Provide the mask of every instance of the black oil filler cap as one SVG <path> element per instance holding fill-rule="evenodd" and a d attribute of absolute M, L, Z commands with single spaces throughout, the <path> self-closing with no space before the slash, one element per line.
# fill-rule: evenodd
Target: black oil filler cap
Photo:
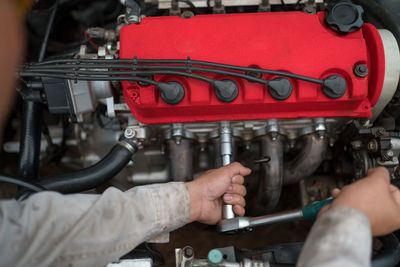
<path fill-rule="evenodd" d="M 363 17 L 364 11 L 362 7 L 358 5 L 354 4 L 348 0 L 332 3 L 327 6 L 325 20 L 326 24 L 332 29 L 337 32 L 341 34 L 347 34 L 356 31 L 360 29 L 364 23 Z"/>

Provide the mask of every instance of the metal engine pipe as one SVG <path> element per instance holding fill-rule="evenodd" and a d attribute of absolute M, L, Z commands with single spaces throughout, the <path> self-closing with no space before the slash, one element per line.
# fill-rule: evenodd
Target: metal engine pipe
<path fill-rule="evenodd" d="M 170 163 L 170 176 L 173 181 L 188 181 L 193 179 L 193 150 L 192 145 L 190 140 L 182 138 L 179 142 L 174 141 L 176 140 L 171 139 L 167 141 L 168 151 L 168 156 Z"/>
<path fill-rule="evenodd" d="M 283 144 L 281 136 L 278 135 L 276 138 L 273 138 L 269 135 L 265 135 L 260 138 L 260 146 L 261 158 L 265 157 L 269 157 L 272 159 L 269 162 L 260 164 L 260 174 L 258 190 L 256 203 L 262 205 L 259 209 L 266 213 L 272 211 L 276 206 L 280 198 L 282 188 L 283 180 Z"/>
<path fill-rule="evenodd" d="M 288 185 L 298 183 L 300 180 L 309 176 L 315 172 L 322 162 L 325 154 L 327 150 L 328 142 L 327 138 L 322 138 L 316 134 L 310 134 L 303 137 L 304 144 L 302 149 L 294 159 L 288 162 L 283 164 L 283 184 Z"/>

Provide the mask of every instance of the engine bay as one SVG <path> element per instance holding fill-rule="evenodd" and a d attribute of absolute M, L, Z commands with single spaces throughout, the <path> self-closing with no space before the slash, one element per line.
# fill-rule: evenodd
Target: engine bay
<path fill-rule="evenodd" d="M 231 206 L 225 204 L 222 222 L 216 227 L 207 227 L 194 224 L 178 231 L 169 244 L 145 244 L 111 266 L 159 266 L 294 266 L 311 223 L 297 221 L 308 212 L 304 208 L 329 198 L 331 190 L 363 178 L 371 167 L 383 166 L 389 170 L 393 185 L 400 186 L 400 92 L 399 88 L 400 68 L 399 36 L 400 7 L 392 1 L 380 1 L 382 6 L 393 13 L 393 25 L 380 17 L 367 1 L 277 0 L 232 0 L 84 1 L 42 1 L 36 4 L 27 20 L 28 52 L 24 63 L 18 73 L 17 97 L 15 109 L 9 119 L 3 144 L 1 172 L 35 184 L 40 188 L 65 193 L 100 193 L 110 186 L 124 190 L 141 185 L 175 181 L 186 182 L 195 179 L 208 170 L 237 161 L 254 171 L 245 181 L 247 192 L 246 218 L 235 218 Z M 375 252 L 375 259 L 396 253 L 389 244 L 400 244 L 395 234 L 376 241 L 381 245 Z M 5 187 L 5 196 L 15 196 L 17 188 Z M 43 55 L 40 49 L 42 39 L 50 38 Z M 18 191 L 17 197 L 22 199 L 30 193 Z M 295 213 L 287 211 L 303 207 Z"/>

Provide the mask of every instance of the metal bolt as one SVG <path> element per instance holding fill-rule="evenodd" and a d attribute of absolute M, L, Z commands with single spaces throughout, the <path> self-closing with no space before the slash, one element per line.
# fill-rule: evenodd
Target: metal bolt
<path fill-rule="evenodd" d="M 355 66 L 354 70 L 354 74 L 357 76 L 362 78 L 367 76 L 369 71 L 367 66 L 363 64 L 359 64 Z"/>
<path fill-rule="evenodd" d="M 316 14 L 316 8 L 314 4 L 312 3 L 307 3 L 303 10 L 303 12 L 310 14 Z"/>
<path fill-rule="evenodd" d="M 271 139 L 274 141 L 276 141 L 278 137 L 278 133 L 276 132 L 271 132 L 270 135 L 271 135 Z"/>
<path fill-rule="evenodd" d="M 174 137 L 175 143 L 178 145 L 181 143 L 182 137 L 183 136 L 177 135 L 175 136 Z"/>
<path fill-rule="evenodd" d="M 376 136 L 379 137 L 384 135 L 385 131 L 386 130 L 382 128 L 378 128 L 376 132 Z"/>
<path fill-rule="evenodd" d="M 196 15 L 191 11 L 187 10 L 185 11 L 181 14 L 181 18 L 188 19 L 192 18 Z"/>
<path fill-rule="evenodd" d="M 372 152 L 376 152 L 378 148 L 376 140 L 374 139 L 375 140 L 370 140 L 372 141 L 368 142 L 367 147 L 368 150 Z"/>
<path fill-rule="evenodd" d="M 136 136 L 136 132 L 135 130 L 131 128 L 127 128 L 124 133 L 125 138 L 134 138 Z"/>
<path fill-rule="evenodd" d="M 138 24 L 139 24 L 141 20 L 141 17 L 136 15 L 130 15 L 126 17 L 126 20 L 128 24 L 133 24 L 131 23 Z"/>
<path fill-rule="evenodd" d="M 191 247 L 185 247 L 184 249 L 184 253 L 185 257 L 190 258 L 193 256 L 194 252 L 193 253 L 193 248 Z"/>
<path fill-rule="evenodd" d="M 393 151 L 392 150 L 388 150 L 384 152 L 383 151 L 381 156 L 383 161 L 391 161 L 394 155 Z"/>

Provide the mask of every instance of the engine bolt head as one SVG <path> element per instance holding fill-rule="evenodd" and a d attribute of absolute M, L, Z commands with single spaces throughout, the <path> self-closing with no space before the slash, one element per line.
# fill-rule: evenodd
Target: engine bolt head
<path fill-rule="evenodd" d="M 355 66 L 354 70 L 354 74 L 359 77 L 363 78 L 367 76 L 369 71 L 367 66 L 363 64 L 359 64 Z"/>
<path fill-rule="evenodd" d="M 131 128 L 127 128 L 124 133 L 125 138 L 134 138 L 136 136 L 136 132 L 135 130 Z"/>
<path fill-rule="evenodd" d="M 181 14 L 181 18 L 188 19 L 192 18 L 196 15 L 191 11 L 187 10 L 185 11 Z"/>
<path fill-rule="evenodd" d="M 372 141 L 368 142 L 367 147 L 368 150 L 372 152 L 377 152 L 378 147 L 377 144 L 376 140 L 370 140 Z"/>
<path fill-rule="evenodd" d="M 184 249 L 184 253 L 185 257 L 190 258 L 194 255 L 193 248 L 191 247 L 185 247 Z"/>

